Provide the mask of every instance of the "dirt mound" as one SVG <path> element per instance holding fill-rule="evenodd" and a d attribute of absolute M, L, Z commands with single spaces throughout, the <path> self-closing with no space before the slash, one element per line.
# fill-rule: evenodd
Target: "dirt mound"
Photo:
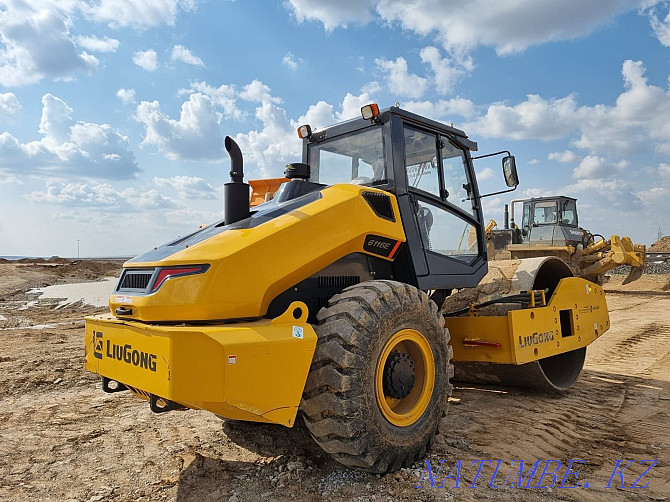
<path fill-rule="evenodd" d="M 670 252 L 670 236 L 665 236 L 658 241 L 651 245 L 648 251 L 657 252 Z"/>
<path fill-rule="evenodd" d="M 87 260 L 68 260 L 64 263 L 55 262 L 39 262 L 19 263 L 12 261 L 5 263 L 0 263 L 0 302 L 11 300 L 17 301 L 27 299 L 26 295 L 29 290 L 59 284 L 95 281 L 101 280 L 107 277 L 119 277 L 122 269 L 121 261 Z"/>
<path fill-rule="evenodd" d="M 67 263 L 71 261 L 70 259 L 64 258 L 57 256 L 52 256 L 52 257 L 46 260 L 46 262 L 51 263 Z"/>
<path fill-rule="evenodd" d="M 41 258 L 23 258 L 15 260 L 15 263 L 25 264 L 34 263 L 45 263 L 46 261 L 45 259 Z"/>
<path fill-rule="evenodd" d="M 63 277 L 69 277 L 85 279 L 98 280 L 104 277 L 114 277 L 119 276 L 122 268 L 121 264 L 112 262 L 102 261 L 93 261 L 87 260 L 85 261 L 72 261 L 56 267 L 55 271 L 58 276 Z"/>
<path fill-rule="evenodd" d="M 120 275 L 122 267 L 121 263 L 116 262 L 85 260 L 67 260 L 59 258 L 57 259 L 50 259 L 48 262 L 44 261 L 32 261 L 29 263 L 21 266 L 29 269 L 43 271 L 46 275 L 50 275 L 56 278 L 78 279 L 89 280 L 99 280 L 105 277 L 114 277 Z"/>

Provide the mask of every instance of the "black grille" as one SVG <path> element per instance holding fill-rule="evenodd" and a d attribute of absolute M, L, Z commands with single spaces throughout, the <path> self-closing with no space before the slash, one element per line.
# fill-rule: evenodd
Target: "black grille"
<path fill-rule="evenodd" d="M 385 194 L 377 192 L 363 192 L 363 196 L 378 217 L 394 222 L 396 221 L 391 202 L 391 198 Z"/>
<path fill-rule="evenodd" d="M 131 271 L 125 270 L 119 285 L 118 290 L 124 290 L 128 289 L 137 290 L 145 290 L 148 286 L 153 275 L 153 270 L 149 271 Z"/>
<path fill-rule="evenodd" d="M 318 276 L 318 284 L 319 288 L 324 289 L 336 289 L 340 290 L 345 288 L 360 283 L 360 276 Z"/>
<path fill-rule="evenodd" d="M 329 307 L 328 306 L 328 304 L 330 297 L 326 296 L 320 296 L 318 297 L 317 306 L 317 312 L 323 308 Z"/>

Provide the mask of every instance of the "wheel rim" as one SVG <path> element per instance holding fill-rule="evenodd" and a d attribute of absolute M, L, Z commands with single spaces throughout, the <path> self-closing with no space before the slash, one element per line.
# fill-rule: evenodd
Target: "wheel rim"
<path fill-rule="evenodd" d="M 377 364 L 375 376 L 375 387 L 377 402 L 382 415 L 392 424 L 401 427 L 406 427 L 416 422 L 426 410 L 431 399 L 435 380 L 435 365 L 432 351 L 429 342 L 421 333 L 413 329 L 403 329 L 394 334 L 384 345 Z M 411 360 L 415 373 L 413 384 L 409 392 L 405 397 L 399 398 L 393 397 L 384 384 L 385 377 L 389 377 L 389 363 L 393 363 L 396 359 Z"/>

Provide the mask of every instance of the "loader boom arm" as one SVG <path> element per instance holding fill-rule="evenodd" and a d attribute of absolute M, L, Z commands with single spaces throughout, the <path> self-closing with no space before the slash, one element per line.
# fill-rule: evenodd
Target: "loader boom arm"
<path fill-rule="evenodd" d="M 584 268 L 584 275 L 586 276 L 602 274 L 621 265 L 631 265 L 631 270 L 629 276 L 625 279 L 624 284 L 631 282 L 639 277 L 642 273 L 645 264 L 646 252 L 646 245 L 634 245 L 629 237 L 620 237 L 613 234 L 609 240 L 601 240 L 590 245 L 582 250 L 578 251 L 578 257 L 586 263 L 593 262 Z"/>

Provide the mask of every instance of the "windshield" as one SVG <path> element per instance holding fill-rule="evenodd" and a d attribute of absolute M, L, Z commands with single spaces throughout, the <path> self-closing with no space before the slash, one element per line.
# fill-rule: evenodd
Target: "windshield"
<path fill-rule="evenodd" d="M 384 157 L 384 148 L 382 130 L 379 126 L 357 131 L 322 142 L 309 145 L 309 162 L 311 169 L 311 176 L 310 181 L 328 185 L 340 183 L 369 184 L 379 184 L 387 179 Z"/>

